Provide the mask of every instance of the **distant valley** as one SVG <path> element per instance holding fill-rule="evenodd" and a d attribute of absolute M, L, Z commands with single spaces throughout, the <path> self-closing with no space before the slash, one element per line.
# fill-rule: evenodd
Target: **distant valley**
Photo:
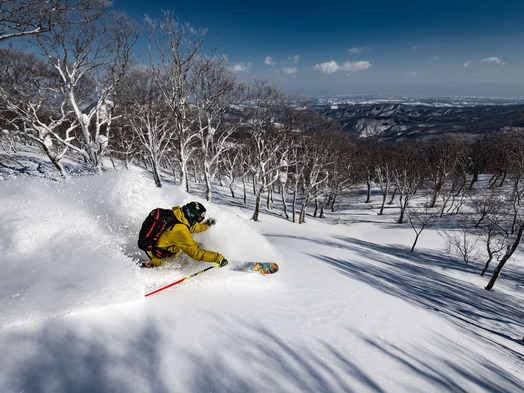
<path fill-rule="evenodd" d="M 357 97 L 355 98 L 316 98 L 315 109 L 321 114 L 338 122 L 344 131 L 363 137 L 378 137 L 382 139 L 396 139 L 417 138 L 431 134 L 454 133 L 470 133 L 479 134 L 493 132 L 507 126 L 516 127 L 524 127 L 524 99 L 516 99 L 452 98 L 400 99 L 384 99 L 369 97 Z"/>

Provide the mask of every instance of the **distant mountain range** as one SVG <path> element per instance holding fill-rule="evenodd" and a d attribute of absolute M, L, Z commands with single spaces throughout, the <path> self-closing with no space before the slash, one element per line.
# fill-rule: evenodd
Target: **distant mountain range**
<path fill-rule="evenodd" d="M 361 137 L 378 137 L 382 139 L 395 139 L 416 138 L 433 134 L 452 133 L 472 133 L 479 134 L 493 132 L 506 126 L 519 127 L 524 127 L 524 99 L 455 98 L 395 99 L 387 99 L 376 97 L 357 97 L 345 98 L 339 97 L 331 98 L 321 97 L 315 99 L 315 109 L 324 116 L 331 118 L 338 122 L 344 131 L 355 134 Z"/>

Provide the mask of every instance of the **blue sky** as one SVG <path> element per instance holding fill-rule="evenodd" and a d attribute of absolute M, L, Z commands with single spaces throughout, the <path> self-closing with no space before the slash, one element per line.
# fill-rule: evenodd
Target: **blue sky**
<path fill-rule="evenodd" d="M 361 1 L 333 1 L 328 3 L 271 0 L 262 2 L 203 0 L 178 2 L 134 0 L 114 0 L 115 9 L 126 11 L 132 17 L 139 19 L 145 14 L 151 17 L 160 17 L 160 10 L 172 10 L 181 22 L 188 22 L 194 27 L 207 29 L 206 42 L 213 45 L 220 38 L 218 53 L 227 56 L 231 67 L 238 71 L 239 80 L 251 81 L 253 77 L 265 77 L 288 93 L 307 94 L 372 94 L 524 96 L 524 0 L 391 1 L 387 0 Z"/>

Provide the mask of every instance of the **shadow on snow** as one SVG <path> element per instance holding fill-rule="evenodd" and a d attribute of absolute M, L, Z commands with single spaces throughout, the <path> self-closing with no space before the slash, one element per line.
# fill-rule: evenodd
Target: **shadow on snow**
<path fill-rule="evenodd" d="M 470 274 L 478 275 L 478 268 L 461 265 L 455 268 L 450 263 L 449 258 L 440 253 L 419 251 L 415 253 L 408 252 L 405 246 L 383 245 L 347 237 L 335 237 L 338 241 L 329 245 L 345 248 L 361 255 L 373 262 L 363 265 L 352 260 L 337 259 L 326 255 L 313 255 L 317 258 L 335 267 L 343 274 L 368 284 L 384 292 L 409 301 L 420 306 L 439 312 L 460 327 L 473 331 L 485 340 L 503 346 L 504 350 L 522 361 L 524 356 L 505 345 L 504 340 L 521 343 L 521 331 L 515 332 L 516 329 L 521 329 L 521 324 L 524 319 L 524 311 L 517 300 L 501 292 L 489 291 L 446 274 L 446 270 L 466 271 Z M 493 330 L 492 326 L 497 326 L 497 330 Z"/>

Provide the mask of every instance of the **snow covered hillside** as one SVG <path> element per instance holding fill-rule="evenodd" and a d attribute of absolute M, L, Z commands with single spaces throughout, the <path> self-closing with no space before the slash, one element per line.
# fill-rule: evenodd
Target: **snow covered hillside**
<path fill-rule="evenodd" d="M 109 171 L 99 176 L 77 174 L 65 184 L 44 177 L 47 166 L 35 155 L 4 155 L 0 172 L 0 249 L 3 265 L 0 280 L 0 392 L 449 392 L 516 392 L 524 390 L 524 309 L 524 266 L 522 253 L 515 255 L 505 268 L 493 292 L 484 291 L 488 278 L 479 276 L 481 266 L 468 266 L 446 251 L 437 227 L 424 230 L 414 252 L 409 252 L 415 235 L 411 227 L 394 223 L 395 207 L 385 216 L 377 216 L 378 205 L 350 202 L 323 220 L 308 217 L 306 225 L 294 224 L 284 219 L 278 207 L 261 215 L 261 222 L 250 221 L 252 211 L 239 200 L 232 200 L 227 189 L 219 189 L 212 203 L 205 202 L 197 185 L 190 196 L 174 184 L 157 189 L 151 177 L 140 169 Z M 143 294 L 184 277 L 209 265 L 183 258 L 161 269 L 138 269 L 134 261 L 145 256 L 136 248 L 136 237 L 144 217 L 155 207 L 169 207 L 199 199 L 218 222 L 208 232 L 194 236 L 206 248 L 221 252 L 230 260 L 276 261 L 281 269 L 271 277 L 216 268 L 146 299 Z"/>

